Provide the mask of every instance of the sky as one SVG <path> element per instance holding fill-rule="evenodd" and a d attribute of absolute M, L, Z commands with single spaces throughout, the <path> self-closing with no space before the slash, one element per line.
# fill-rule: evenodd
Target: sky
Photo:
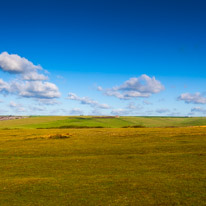
<path fill-rule="evenodd" d="M 206 116 L 206 17 L 206 0 L 200 0 L 97 0 L 13 0 L 1 1 L 0 24 L 0 115 L 108 115 L 151 116 Z"/>

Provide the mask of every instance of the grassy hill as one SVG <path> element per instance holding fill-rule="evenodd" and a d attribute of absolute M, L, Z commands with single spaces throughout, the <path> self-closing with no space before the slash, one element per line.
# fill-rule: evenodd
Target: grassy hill
<path fill-rule="evenodd" d="M 107 128 L 111 128 L 134 127 L 175 127 L 196 126 L 201 126 L 206 125 L 206 117 L 116 117 L 118 118 L 104 117 L 105 118 L 99 117 L 85 116 L 81 117 L 57 116 L 45 116 L 39 117 L 30 117 L 23 119 L 0 121 L 0 129 L 21 128 L 94 128 L 98 127 Z"/>

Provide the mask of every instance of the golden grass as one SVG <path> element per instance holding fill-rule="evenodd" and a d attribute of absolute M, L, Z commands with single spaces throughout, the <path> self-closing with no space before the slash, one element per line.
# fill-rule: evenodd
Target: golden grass
<path fill-rule="evenodd" d="M 22 129 L 0 130 L 0 206 L 17 205 L 19 206 L 28 205 L 109 205 L 138 205 L 142 206 L 155 205 L 196 205 L 201 206 L 205 205 L 206 199 L 206 127 L 188 127 L 186 128 L 124 128 L 116 129 L 112 128 L 84 129 Z"/>

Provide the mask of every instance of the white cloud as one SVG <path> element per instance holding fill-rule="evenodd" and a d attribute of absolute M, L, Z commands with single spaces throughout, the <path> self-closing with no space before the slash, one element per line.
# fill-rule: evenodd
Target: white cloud
<path fill-rule="evenodd" d="M 98 86 L 97 89 L 98 91 L 102 91 L 104 89 L 100 86 Z"/>
<path fill-rule="evenodd" d="M 188 103 L 201 104 L 206 104 L 206 98 L 202 96 L 199 92 L 198 92 L 194 94 L 188 93 L 184 93 L 179 96 L 178 99 L 179 100 L 185 101 L 185 103 L 186 103 L 190 104 Z"/>
<path fill-rule="evenodd" d="M 39 73 L 38 74 L 39 70 L 43 70 L 41 66 L 37 66 L 35 65 L 31 62 L 26 59 L 19 56 L 15 54 L 11 54 L 11 55 L 6 52 L 4 52 L 0 54 L 0 67 L 2 70 L 11 74 L 15 74 L 20 75 L 20 78 L 16 78 L 9 82 L 5 82 L 4 80 L 0 79 L 0 92 L 4 94 L 13 94 L 21 97 L 32 98 L 43 101 L 44 98 L 46 102 L 50 101 L 47 99 L 54 99 L 60 97 L 60 93 L 57 86 L 51 82 L 45 81 L 49 78 L 44 75 Z"/>
<path fill-rule="evenodd" d="M 164 90 L 164 86 L 157 80 L 153 76 L 152 78 L 144 74 L 137 78 L 136 77 L 132 78 L 131 78 L 123 83 L 122 85 L 114 87 L 113 88 L 104 90 L 104 94 L 108 96 L 114 96 L 120 99 L 128 99 L 142 97 L 148 97 L 152 95 L 153 94 L 158 93 L 163 90 Z M 104 89 L 100 89 L 100 91 L 102 90 Z"/>
<path fill-rule="evenodd" d="M 3 82 L 3 86 L 1 89 L 1 80 L 0 83 L 0 91 L 4 91 L 11 94 L 15 94 L 22 97 L 32 98 L 41 99 L 51 99 L 60 97 L 60 94 L 56 85 L 52 83 L 48 82 L 36 81 L 17 81 L 18 80 L 14 81 L 9 83 L 10 84 Z"/>
<path fill-rule="evenodd" d="M 73 100 L 79 101 L 81 104 L 91 105 L 90 106 L 102 109 L 109 109 L 110 107 L 109 105 L 105 104 L 101 104 L 96 101 L 91 99 L 88 97 L 80 97 L 73 93 L 69 93 L 68 95 L 68 99 Z"/>
<path fill-rule="evenodd" d="M 51 99 L 56 98 L 60 96 L 60 94 L 56 85 L 52 83 L 48 82 L 36 81 L 27 81 L 24 83 L 19 84 L 19 82 L 16 82 L 13 86 L 14 91 L 16 90 L 19 94 L 20 96 L 25 97 L 29 97 L 47 99 Z"/>
<path fill-rule="evenodd" d="M 43 70 L 41 66 L 37 65 L 37 66 L 32 63 L 25 58 L 19 56 L 15 54 L 9 54 L 6 52 L 2 52 L 0 55 L 0 68 L 4 71 L 13 74 L 21 74 L 22 79 L 27 80 L 47 80 L 48 78 L 47 76 L 38 73 L 38 70 Z"/>

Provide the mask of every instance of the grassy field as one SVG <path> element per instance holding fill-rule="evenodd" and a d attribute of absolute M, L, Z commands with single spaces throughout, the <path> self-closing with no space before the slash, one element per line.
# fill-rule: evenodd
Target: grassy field
<path fill-rule="evenodd" d="M 31 117 L 23 119 L 0 121 L 0 129 L 17 128 L 46 128 L 44 129 L 51 128 L 82 128 L 86 127 L 93 128 L 99 127 L 108 128 L 135 127 L 178 127 L 193 126 L 197 126 L 206 125 L 206 117 L 191 117 L 193 118 L 185 117 L 129 117 L 107 118 L 101 118 L 88 116 L 80 117 L 53 116 L 43 116 L 41 117 Z"/>
<path fill-rule="evenodd" d="M 63 122 L 67 124 L 72 122 L 66 117 L 35 117 L 35 118 L 19 120 L 17 121 L 13 120 L 1 122 L 1 128 L 17 127 L 25 129 L 0 129 L 0 206 L 24 206 L 59 205 L 63 206 L 74 205 L 103 205 L 101 206 L 110 205 L 135 205 L 145 206 L 154 205 L 195 205 L 202 206 L 206 204 L 206 128 L 202 127 L 168 128 L 104 128 L 82 129 L 32 129 L 32 124 L 35 124 L 34 128 L 44 125 L 46 127 L 51 126 L 55 126 L 54 122 Z M 154 117 L 143 123 L 153 126 L 158 123 Z M 121 117 L 118 121 L 122 122 L 124 121 L 128 122 L 128 117 Z M 178 125 L 185 124 L 186 120 L 179 120 Z M 131 118 L 130 121 L 137 125 L 136 118 Z M 113 127 L 118 125 L 125 126 L 119 123 Z M 113 118 L 108 121 L 115 121 Z M 206 119 L 199 119 L 203 122 Z M 166 127 L 166 123 L 161 125 Z M 24 128 L 28 126 L 29 130 Z M 14 122 L 20 123 L 15 125 Z"/>

